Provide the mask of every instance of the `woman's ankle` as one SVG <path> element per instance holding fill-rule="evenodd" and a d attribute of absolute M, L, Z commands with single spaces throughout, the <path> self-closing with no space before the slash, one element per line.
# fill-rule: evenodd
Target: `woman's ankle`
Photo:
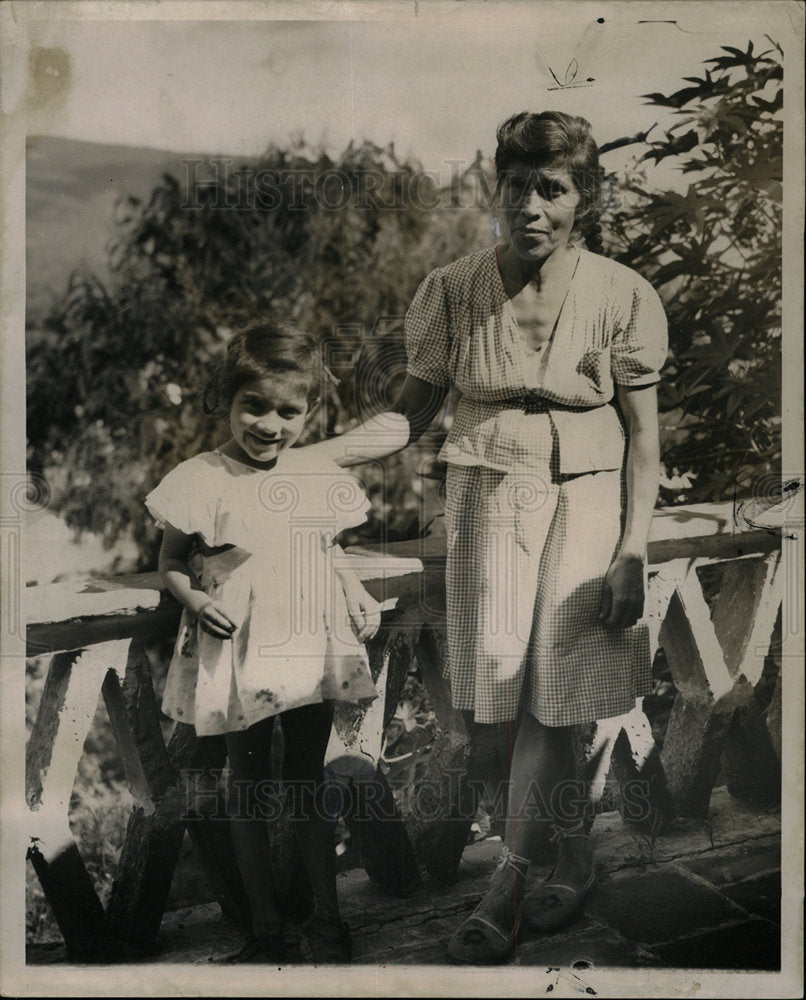
<path fill-rule="evenodd" d="M 594 856 L 590 838 L 586 835 L 576 835 L 562 840 L 558 847 L 558 854 L 556 870 L 565 876 L 573 879 L 586 878 L 594 868 Z"/>
<path fill-rule="evenodd" d="M 525 869 L 511 862 L 511 855 L 505 855 L 494 872 L 491 878 L 481 904 L 482 909 L 489 909 L 497 911 L 510 910 L 522 897 L 525 891 L 526 877 Z"/>

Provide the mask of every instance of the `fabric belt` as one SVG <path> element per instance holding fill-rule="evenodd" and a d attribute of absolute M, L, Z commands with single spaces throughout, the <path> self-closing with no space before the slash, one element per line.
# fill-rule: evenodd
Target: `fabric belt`
<path fill-rule="evenodd" d="M 512 408 L 523 409 L 526 414 L 546 413 L 552 410 L 561 410 L 573 412 L 585 412 L 600 408 L 599 406 L 574 406 L 553 401 L 536 391 L 531 391 L 518 396 L 503 400 L 500 405 L 506 408 Z"/>

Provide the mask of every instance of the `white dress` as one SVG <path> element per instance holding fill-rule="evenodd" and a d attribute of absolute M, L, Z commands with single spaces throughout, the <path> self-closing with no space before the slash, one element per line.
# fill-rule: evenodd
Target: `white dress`
<path fill-rule="evenodd" d="M 303 448 L 282 453 L 273 470 L 258 470 L 215 451 L 200 454 L 174 468 L 146 498 L 146 506 L 159 524 L 168 523 L 196 539 L 188 562 L 202 590 L 220 602 L 238 625 L 230 639 L 222 640 L 202 631 L 195 617 L 185 609 L 165 685 L 162 708 L 170 718 L 193 724 L 199 736 L 244 730 L 265 717 L 328 699 L 361 702 L 377 697 L 364 647 L 354 636 L 343 593 L 334 569 L 332 540 L 340 531 L 364 522 L 369 504 L 358 482 L 329 460 L 312 462 Z"/>

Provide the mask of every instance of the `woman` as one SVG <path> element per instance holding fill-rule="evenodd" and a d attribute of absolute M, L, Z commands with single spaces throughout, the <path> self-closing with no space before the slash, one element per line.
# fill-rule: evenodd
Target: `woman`
<path fill-rule="evenodd" d="M 659 463 L 656 387 L 666 351 L 666 322 L 658 296 L 636 272 L 601 256 L 598 150 L 586 120 L 556 112 L 520 113 L 503 122 L 496 135 L 497 200 L 504 241 L 430 273 L 420 287 L 406 316 L 407 379 L 393 412 L 379 415 L 350 433 L 321 445 L 344 466 L 392 453 L 423 434 L 452 385 L 460 394 L 453 422 L 440 456 L 448 464 L 446 500 L 449 672 L 453 704 L 465 712 L 474 741 L 492 724 L 519 720 L 512 758 L 504 856 L 479 907 L 455 932 L 447 948 L 453 961 L 483 963 L 504 959 L 514 945 L 519 919 L 536 929 L 553 930 L 574 917 L 595 876 L 583 798 L 574 787 L 573 725 L 627 713 L 650 686 L 650 655 L 646 627 L 637 623 L 643 609 L 646 542 L 657 492 Z M 527 866 L 539 857 L 549 834 L 558 844 L 558 861 L 549 880 L 523 897 Z"/>

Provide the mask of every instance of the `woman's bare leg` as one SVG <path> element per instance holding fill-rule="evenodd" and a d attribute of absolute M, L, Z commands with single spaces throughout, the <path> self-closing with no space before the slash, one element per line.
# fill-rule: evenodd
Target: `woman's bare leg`
<path fill-rule="evenodd" d="M 520 723 L 513 751 L 510 776 L 510 792 L 505 841 L 512 855 L 510 863 L 501 866 L 494 876 L 479 909 L 507 930 L 513 926 L 518 905 L 523 896 L 526 870 L 530 861 L 538 860 L 552 836 L 562 829 L 573 829 L 585 822 L 587 801 L 582 785 L 576 781 L 571 727 L 547 727 L 526 712 Z M 560 838 L 556 880 L 583 884 L 592 869 L 593 860 L 587 837 Z"/>
<path fill-rule="evenodd" d="M 559 839 L 558 878 L 584 881 L 590 873 L 592 858 L 587 840 L 583 838 L 563 838 L 561 832 L 575 830 L 588 832 L 590 805 L 585 782 L 577 780 L 576 774 L 572 727 L 547 727 L 525 712 L 519 729 L 511 772 L 512 787 L 505 839 L 512 852 L 538 862 L 551 838 Z"/>

